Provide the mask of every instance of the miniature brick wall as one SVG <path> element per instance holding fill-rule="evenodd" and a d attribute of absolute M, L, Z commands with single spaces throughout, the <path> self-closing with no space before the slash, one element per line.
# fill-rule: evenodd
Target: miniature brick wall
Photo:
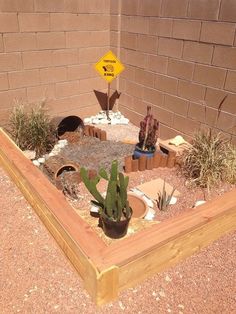
<path fill-rule="evenodd" d="M 92 89 L 103 90 L 107 86 L 94 70 L 92 65 L 109 49 L 110 26 L 109 5 L 110 0 L 91 0 L 87 1 L 81 0 L 0 0 L 0 125 L 4 125 L 9 112 L 13 105 L 14 99 L 32 104 L 45 98 L 51 114 L 64 115 L 77 114 L 83 118 L 89 114 L 96 113 L 99 108 Z"/>
<path fill-rule="evenodd" d="M 154 113 L 161 123 L 161 138 L 169 138 L 175 136 L 177 132 L 190 138 L 195 130 L 208 126 L 220 128 L 236 144 L 236 39 L 235 35 L 236 9 L 236 0 L 159 0 L 131 1 L 122 0 L 115 2 L 111 0 L 111 46 L 120 49 L 121 60 L 125 63 L 126 69 L 121 75 L 119 83 L 119 89 L 122 93 L 120 100 L 120 110 L 137 125 L 146 111 L 146 104 L 152 104 Z M 222 111 L 216 126 L 217 108 L 226 94 L 228 96 L 222 107 Z"/>

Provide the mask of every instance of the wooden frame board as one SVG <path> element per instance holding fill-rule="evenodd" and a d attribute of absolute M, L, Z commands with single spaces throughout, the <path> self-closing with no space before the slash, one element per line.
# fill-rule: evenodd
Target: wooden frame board
<path fill-rule="evenodd" d="M 155 273 L 159 272 L 191 255 L 226 233 L 236 229 L 236 189 L 195 209 L 153 226 L 130 237 L 116 241 L 110 245 L 106 245 L 95 232 L 74 210 L 68 203 L 63 194 L 54 187 L 39 169 L 33 165 L 31 161 L 26 158 L 22 152 L 0 127 L 0 164 L 19 188 L 26 199 L 33 208 L 78 272 L 84 282 L 85 287 L 97 305 L 101 305 L 117 298 L 120 291 L 134 285 Z"/>

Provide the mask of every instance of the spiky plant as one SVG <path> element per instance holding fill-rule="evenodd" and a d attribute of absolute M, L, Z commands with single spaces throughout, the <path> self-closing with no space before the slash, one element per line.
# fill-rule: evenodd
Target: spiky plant
<path fill-rule="evenodd" d="M 165 180 L 164 180 L 162 192 L 158 192 L 158 197 L 157 202 L 158 208 L 162 211 L 166 211 L 168 207 L 170 204 L 171 199 L 175 191 L 175 188 L 173 188 L 170 194 L 167 194 L 167 192 L 165 186 Z"/>
<path fill-rule="evenodd" d="M 225 167 L 225 172 L 223 173 L 223 177 L 225 181 L 231 184 L 236 184 L 236 147 L 229 143 L 226 146 L 226 157 L 224 161 Z"/>
<path fill-rule="evenodd" d="M 89 179 L 88 171 L 82 167 L 80 171 L 81 178 L 89 192 L 90 192 L 96 201 L 92 201 L 95 205 L 99 207 L 101 216 L 107 218 L 112 221 L 118 222 L 122 220 L 129 219 L 132 214 L 132 210 L 129 204 L 127 197 L 127 189 L 128 185 L 129 177 L 125 177 L 123 174 L 118 172 L 118 164 L 117 160 L 114 160 L 111 167 L 110 176 L 103 167 L 101 170 L 100 168 L 99 175 L 92 179 Z M 103 197 L 97 189 L 97 185 L 100 180 L 100 177 L 108 181 L 108 185 L 107 190 L 106 197 Z"/>
<path fill-rule="evenodd" d="M 184 175 L 192 182 L 201 187 L 209 189 L 213 186 L 219 183 L 223 179 L 226 168 L 227 150 L 227 141 L 221 137 L 220 133 L 214 134 L 211 129 L 208 131 L 200 131 L 195 134 L 193 141 L 192 146 L 185 150 L 182 156 L 182 170 Z"/>

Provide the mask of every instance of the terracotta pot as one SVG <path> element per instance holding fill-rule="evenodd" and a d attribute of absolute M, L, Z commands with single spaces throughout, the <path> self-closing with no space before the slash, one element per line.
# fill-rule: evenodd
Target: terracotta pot
<path fill-rule="evenodd" d="M 127 233 L 129 222 L 131 218 L 123 220 L 118 222 L 109 220 L 109 219 L 103 216 L 100 216 L 102 224 L 102 227 L 105 234 L 107 236 L 110 238 L 116 239 L 124 237 Z"/>

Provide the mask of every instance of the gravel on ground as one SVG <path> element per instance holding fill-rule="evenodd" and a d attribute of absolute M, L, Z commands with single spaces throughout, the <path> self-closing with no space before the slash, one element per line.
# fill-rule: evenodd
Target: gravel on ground
<path fill-rule="evenodd" d="M 4 314 L 17 313 L 47 313 L 112 314 L 124 313 L 129 314 L 157 314 L 168 313 L 230 314 L 235 313 L 236 305 L 236 231 L 224 236 L 203 250 L 175 266 L 142 282 L 143 283 L 120 293 L 119 299 L 100 308 L 95 306 L 84 288 L 81 279 L 33 210 L 24 199 L 22 195 L 0 167 L 0 188 L 1 192 L 0 201 L 0 226 L 1 230 L 0 243 L 1 247 L 0 252 L 0 312 Z"/>

